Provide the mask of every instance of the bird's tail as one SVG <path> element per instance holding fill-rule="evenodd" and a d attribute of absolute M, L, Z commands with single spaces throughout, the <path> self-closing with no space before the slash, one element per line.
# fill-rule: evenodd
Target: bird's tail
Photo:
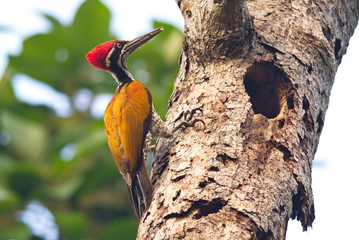
<path fill-rule="evenodd" d="M 146 211 L 150 204 L 152 199 L 152 184 L 144 164 L 142 165 L 141 165 L 139 170 L 133 179 L 132 184 L 131 186 L 128 186 L 128 190 L 132 206 L 138 219 L 141 219 L 143 212 Z"/>

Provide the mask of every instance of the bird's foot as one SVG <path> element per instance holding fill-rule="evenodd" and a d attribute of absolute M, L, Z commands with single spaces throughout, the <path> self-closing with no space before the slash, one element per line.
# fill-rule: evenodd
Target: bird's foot
<path fill-rule="evenodd" d="M 201 108 L 194 108 L 196 109 L 189 110 L 185 112 L 183 112 L 175 119 L 175 123 L 176 122 L 182 118 L 183 118 L 183 121 L 178 124 L 172 131 L 172 133 L 173 133 L 180 129 L 184 129 L 190 127 L 194 127 L 197 122 L 201 122 L 205 127 L 205 124 L 203 120 L 197 118 L 193 119 L 193 116 L 198 112 L 201 114 L 203 114 L 203 112 Z"/>

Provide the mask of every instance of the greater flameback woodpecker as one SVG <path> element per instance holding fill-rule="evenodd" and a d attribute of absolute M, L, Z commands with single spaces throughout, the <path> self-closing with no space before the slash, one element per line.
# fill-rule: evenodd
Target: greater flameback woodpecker
<path fill-rule="evenodd" d="M 196 119 L 190 123 L 193 114 L 200 109 L 196 109 L 184 115 L 185 121 L 181 122 L 177 127 L 170 131 L 153 108 L 151 94 L 144 84 L 134 79 L 127 66 L 127 60 L 134 51 L 143 44 L 151 39 L 162 31 L 162 28 L 158 28 L 131 41 L 115 40 L 106 42 L 99 45 L 92 49 L 86 56 L 87 60 L 94 66 L 105 71 L 110 72 L 117 82 L 118 86 L 116 92 L 106 108 L 104 115 L 105 130 L 108 144 L 114 160 L 127 185 L 132 205 L 138 219 L 140 219 L 143 213 L 148 207 L 152 199 L 152 185 L 148 174 L 145 167 L 145 157 L 147 152 L 146 143 L 152 137 L 170 137 L 172 133 L 183 127 L 193 126 L 197 121 L 204 122 L 201 120 Z"/>

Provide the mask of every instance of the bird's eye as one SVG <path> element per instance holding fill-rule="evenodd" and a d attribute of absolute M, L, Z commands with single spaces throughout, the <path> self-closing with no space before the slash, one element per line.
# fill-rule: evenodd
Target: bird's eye
<path fill-rule="evenodd" d="M 122 47 L 121 43 L 116 43 L 117 48 L 122 48 Z"/>

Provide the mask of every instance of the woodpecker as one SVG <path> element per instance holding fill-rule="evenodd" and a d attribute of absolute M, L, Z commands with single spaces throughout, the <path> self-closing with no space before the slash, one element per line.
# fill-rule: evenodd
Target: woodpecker
<path fill-rule="evenodd" d="M 97 46 L 90 51 L 86 56 L 87 61 L 94 66 L 111 74 L 117 82 L 118 86 L 111 100 L 108 104 L 105 111 L 104 116 L 105 131 L 109 147 L 114 160 L 127 185 L 132 206 L 138 219 L 140 219 L 143 213 L 149 206 L 152 199 L 152 185 L 148 174 L 145 167 L 146 145 L 148 136 L 157 137 L 170 137 L 172 133 L 183 127 L 193 126 L 198 121 L 203 122 L 202 120 L 196 119 L 189 123 L 193 115 L 199 108 L 185 114 L 185 120 L 171 131 L 168 128 L 153 108 L 151 94 L 144 84 L 134 79 L 127 66 L 127 60 L 134 51 L 143 44 L 148 41 L 161 32 L 164 28 L 158 28 L 131 41 L 117 40 L 108 41 Z"/>

